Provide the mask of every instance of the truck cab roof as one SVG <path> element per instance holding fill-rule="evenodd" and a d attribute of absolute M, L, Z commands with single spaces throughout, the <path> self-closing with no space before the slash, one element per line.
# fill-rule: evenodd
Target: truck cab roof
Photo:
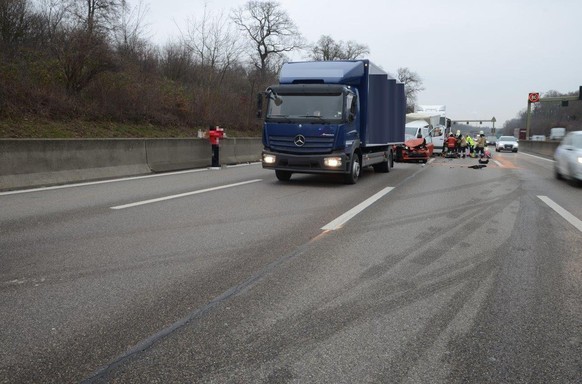
<path fill-rule="evenodd" d="M 365 73 L 366 66 L 370 75 L 384 75 L 391 79 L 394 79 L 389 74 L 368 60 L 350 60 L 348 61 L 322 61 L 300 62 L 293 62 L 285 63 L 280 72 L 279 84 L 286 84 L 315 83 L 327 84 L 360 84 Z"/>

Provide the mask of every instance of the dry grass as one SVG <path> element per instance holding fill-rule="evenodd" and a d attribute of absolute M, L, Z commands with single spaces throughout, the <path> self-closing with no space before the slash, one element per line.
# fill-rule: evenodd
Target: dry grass
<path fill-rule="evenodd" d="M 116 122 L 96 122 L 76 120 L 72 121 L 56 121 L 37 119 L 22 119 L 20 120 L 8 120 L 0 121 L 0 138 L 119 138 L 186 138 L 197 137 L 198 130 L 206 127 L 168 127 L 149 124 L 120 123 Z M 231 130 L 226 127 L 228 137 L 259 137 L 261 132 Z"/>

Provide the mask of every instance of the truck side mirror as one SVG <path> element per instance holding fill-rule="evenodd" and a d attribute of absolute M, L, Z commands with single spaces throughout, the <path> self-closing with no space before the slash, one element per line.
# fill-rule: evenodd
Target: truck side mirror
<path fill-rule="evenodd" d="M 354 96 L 351 101 L 350 107 L 348 115 L 348 120 L 349 122 L 353 122 L 354 121 L 357 107 L 357 98 Z"/>
<path fill-rule="evenodd" d="M 264 98 L 263 93 L 259 92 L 257 95 L 257 110 L 256 117 L 258 118 L 262 118 L 263 99 Z"/>

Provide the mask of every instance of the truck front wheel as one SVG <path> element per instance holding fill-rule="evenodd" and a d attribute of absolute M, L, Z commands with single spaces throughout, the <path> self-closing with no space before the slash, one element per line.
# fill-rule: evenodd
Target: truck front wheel
<path fill-rule="evenodd" d="M 345 183 L 348 184 L 355 184 L 357 181 L 360 175 L 361 169 L 361 164 L 359 155 L 356 153 L 354 153 L 351 165 L 350 173 L 345 176 Z"/>
<path fill-rule="evenodd" d="M 277 179 L 281 181 L 285 181 L 285 182 L 290 180 L 292 173 L 293 172 L 281 170 L 275 170 L 275 172 Z"/>

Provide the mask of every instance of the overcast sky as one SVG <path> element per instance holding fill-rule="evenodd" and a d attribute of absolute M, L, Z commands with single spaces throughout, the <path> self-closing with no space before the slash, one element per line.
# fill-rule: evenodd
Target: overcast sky
<path fill-rule="evenodd" d="M 417 104 L 442 104 L 447 106 L 447 116 L 453 119 L 497 119 L 496 127 L 501 128 L 506 120 L 516 117 L 518 112 L 527 108 L 527 93 L 554 90 L 565 93 L 577 90 L 582 83 L 582 0 L 333 0 L 280 0 L 281 7 L 287 12 L 307 41 L 314 44 L 324 33 L 337 41 L 353 40 L 369 46 L 371 53 L 367 58 L 394 75 L 399 67 L 407 67 L 420 76 L 426 89 L 419 94 Z M 153 43 L 162 44 L 179 36 L 179 29 L 185 30 L 187 19 L 201 18 L 205 2 L 210 10 L 224 10 L 225 14 L 247 1 L 241 0 L 142 0 L 150 8 L 145 18 Z M 304 59 L 301 55 L 292 59 Z M 139 0 L 130 0 L 134 5 Z"/>

